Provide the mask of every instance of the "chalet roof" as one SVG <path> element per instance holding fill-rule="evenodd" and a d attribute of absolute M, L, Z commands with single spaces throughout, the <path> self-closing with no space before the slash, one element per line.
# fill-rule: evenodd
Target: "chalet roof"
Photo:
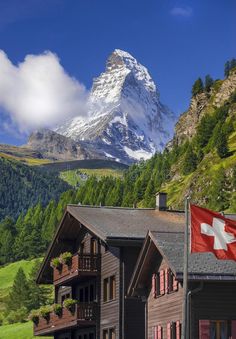
<path fill-rule="evenodd" d="M 128 290 L 128 295 L 132 296 L 137 294 L 137 291 L 140 291 L 146 288 L 158 263 L 161 264 L 161 258 L 163 258 L 169 266 L 179 281 L 183 280 L 184 254 L 184 232 L 171 232 L 149 231 L 144 242 L 137 261 L 130 283 Z M 219 260 L 211 253 L 194 253 L 189 255 L 188 276 L 190 280 L 201 281 L 205 280 L 212 281 L 222 280 L 223 281 L 236 281 L 236 265 L 235 261 L 229 260 Z"/>
<path fill-rule="evenodd" d="M 224 279 L 232 279 L 233 276 L 236 281 L 236 265 L 235 261 L 229 260 L 219 260 L 211 253 L 193 253 L 189 255 L 189 261 L 188 270 L 190 278 L 197 279 L 202 279 L 204 274 L 204 279 L 216 279 L 224 276 Z M 166 233 L 154 232 L 150 232 L 150 236 L 157 248 L 161 253 L 165 257 L 176 274 L 180 279 L 183 273 L 184 251 L 184 233 Z"/>
<path fill-rule="evenodd" d="M 98 207 L 74 205 L 68 205 L 67 210 L 71 215 L 83 224 L 94 231 L 98 236 L 104 240 L 119 238 L 123 238 L 144 239 L 148 230 L 152 229 L 160 231 L 179 231 L 183 230 L 184 224 L 184 213 L 182 212 L 160 211 L 156 209 L 125 208 L 105 207 Z"/>
<path fill-rule="evenodd" d="M 68 205 L 62 221 L 58 227 L 54 237 L 45 257 L 37 279 L 37 283 L 50 283 L 52 279 L 52 273 L 50 267 L 50 263 L 51 259 L 59 255 L 63 252 L 69 250 L 69 244 L 81 236 L 81 226 L 85 226 L 90 232 L 106 243 L 116 246 L 128 245 L 131 243 L 141 246 L 148 230 L 152 229 L 160 231 L 182 231 L 184 226 L 184 212 L 166 212 L 153 209 L 122 208 L 108 207 L 99 207 L 75 205 Z"/>

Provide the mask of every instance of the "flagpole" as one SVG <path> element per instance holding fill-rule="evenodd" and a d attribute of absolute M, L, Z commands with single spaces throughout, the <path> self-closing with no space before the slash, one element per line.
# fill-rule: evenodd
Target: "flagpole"
<path fill-rule="evenodd" d="M 184 244 L 184 260 L 183 281 L 183 304 L 182 325 L 182 332 L 181 339 L 189 339 L 189 315 L 188 308 L 189 310 L 188 299 L 188 271 L 189 251 L 189 202 L 190 198 L 186 196 L 185 201 L 185 223 Z"/>

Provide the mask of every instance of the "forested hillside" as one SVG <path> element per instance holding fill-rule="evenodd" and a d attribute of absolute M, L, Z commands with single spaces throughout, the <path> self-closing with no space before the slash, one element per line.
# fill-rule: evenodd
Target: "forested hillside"
<path fill-rule="evenodd" d="M 37 168 L 28 166 L 16 161 L 8 160 L 0 157 L 0 220 L 7 216 L 12 216 L 15 220 L 21 213 L 25 214 L 28 208 L 35 205 L 40 201 L 43 206 L 44 206 L 53 198 L 57 200 L 62 192 L 69 190 L 70 186 L 53 174 L 47 173 Z"/>

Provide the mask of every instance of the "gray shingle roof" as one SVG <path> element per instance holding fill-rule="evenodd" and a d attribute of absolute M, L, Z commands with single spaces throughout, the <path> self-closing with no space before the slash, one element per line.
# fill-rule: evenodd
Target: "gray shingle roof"
<path fill-rule="evenodd" d="M 68 205 L 67 211 L 83 224 L 92 226 L 103 238 L 131 238 L 144 239 L 148 230 L 152 229 L 153 230 L 166 232 L 171 231 L 182 231 L 184 226 L 184 213 L 178 212 L 161 211 L 153 209 L 139 209 L 125 208 L 81 206 L 77 205 Z"/>
<path fill-rule="evenodd" d="M 193 278 L 200 279 L 203 274 L 207 280 L 208 276 L 212 279 L 212 275 L 216 279 L 222 276 L 235 276 L 236 280 L 236 262 L 231 260 L 219 260 L 211 253 L 193 253 L 189 255 L 189 275 L 192 275 Z M 176 274 L 181 276 L 183 271 L 184 253 L 184 233 L 167 233 L 155 232 L 151 231 L 150 235 L 160 252 L 164 254 L 172 268 L 175 270 Z"/>

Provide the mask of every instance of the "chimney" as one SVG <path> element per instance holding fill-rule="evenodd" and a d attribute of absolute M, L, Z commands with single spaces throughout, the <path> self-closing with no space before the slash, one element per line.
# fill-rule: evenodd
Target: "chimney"
<path fill-rule="evenodd" d="M 162 192 L 158 192 L 157 194 L 156 192 L 156 209 L 160 210 L 158 211 L 163 211 L 167 210 L 167 193 Z"/>

